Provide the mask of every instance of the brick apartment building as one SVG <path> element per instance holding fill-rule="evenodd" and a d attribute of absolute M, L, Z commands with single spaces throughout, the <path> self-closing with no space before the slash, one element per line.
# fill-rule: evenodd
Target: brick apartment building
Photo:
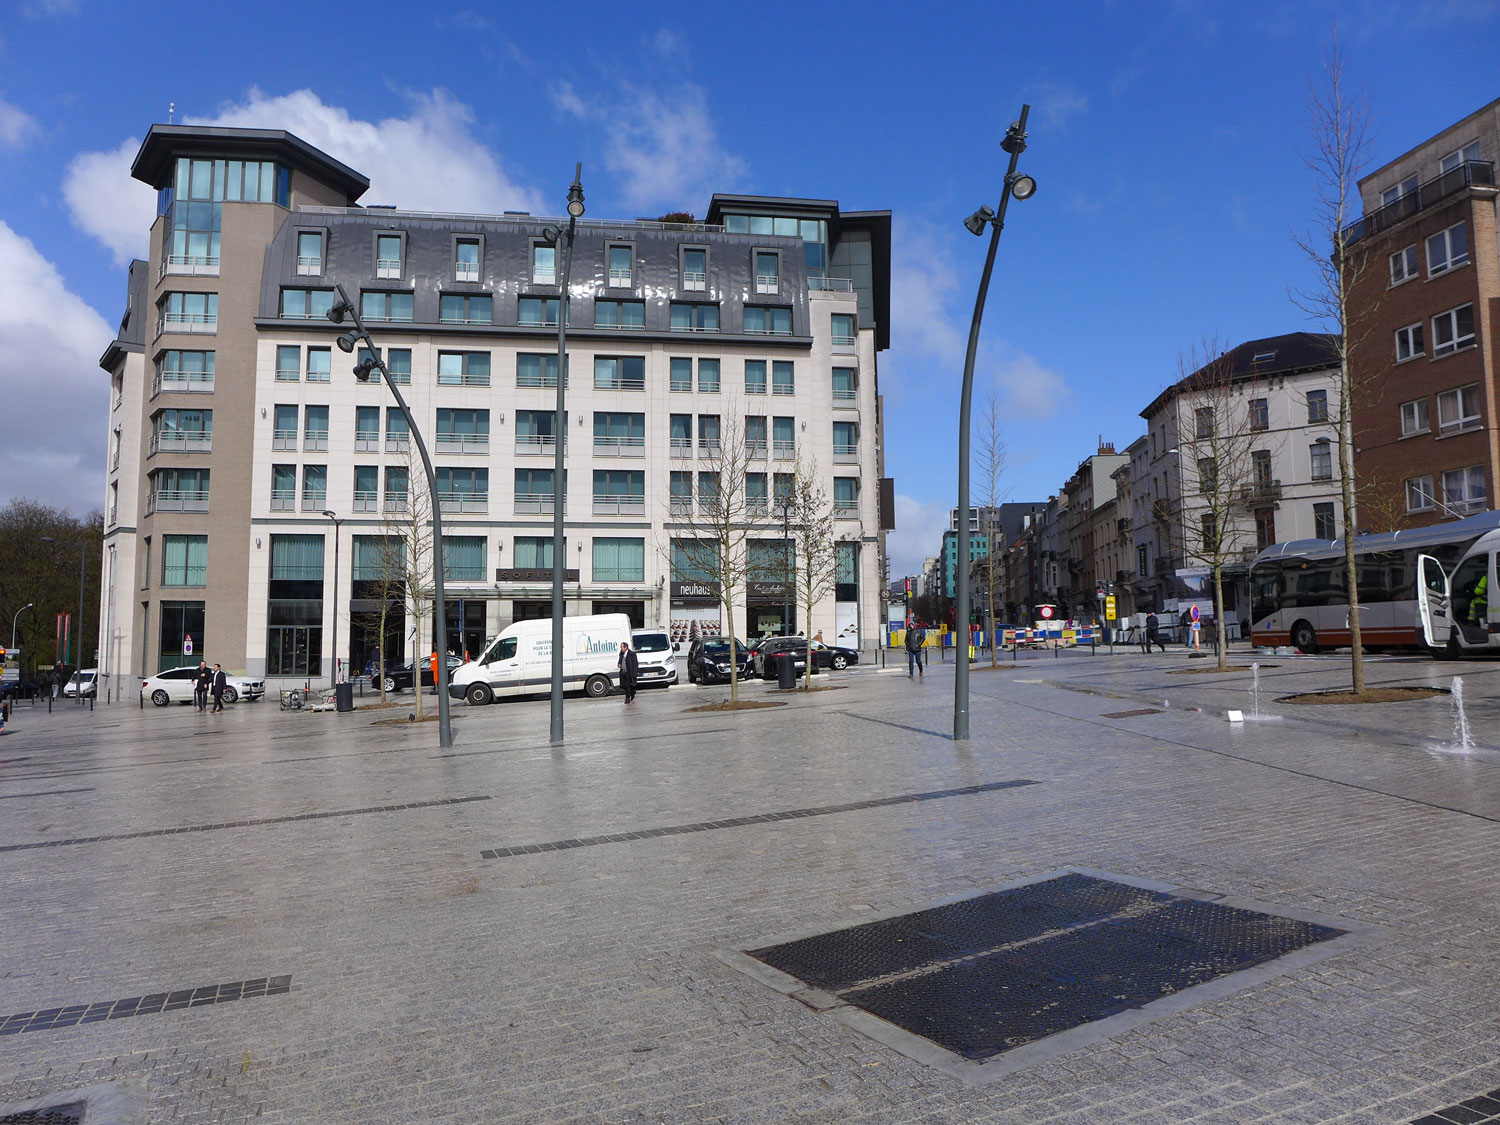
<path fill-rule="evenodd" d="M 1492 507 L 1500 450 L 1497 416 L 1496 351 L 1500 344 L 1500 254 L 1497 250 L 1495 163 L 1500 157 L 1500 102 L 1494 101 L 1360 180 L 1364 216 L 1345 231 L 1353 268 L 1361 273 L 1352 290 L 1350 369 L 1354 387 L 1353 422 L 1361 527 L 1373 530 L 1430 524 Z"/>

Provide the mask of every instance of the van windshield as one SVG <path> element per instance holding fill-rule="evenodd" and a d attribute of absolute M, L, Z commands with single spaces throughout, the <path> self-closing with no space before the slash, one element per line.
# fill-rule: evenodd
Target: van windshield
<path fill-rule="evenodd" d="M 667 651 L 671 648 L 668 636 L 664 633 L 640 634 L 633 638 L 635 650 L 641 653 L 650 653 Z"/>

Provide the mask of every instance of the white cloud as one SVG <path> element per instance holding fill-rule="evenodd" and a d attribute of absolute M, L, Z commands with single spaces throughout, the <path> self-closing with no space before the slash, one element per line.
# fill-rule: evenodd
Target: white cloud
<path fill-rule="evenodd" d="M 285 129 L 371 178 L 365 202 L 392 203 L 404 208 L 497 214 L 505 210 L 546 211 L 542 198 L 534 189 L 517 183 L 506 171 L 498 155 L 476 138 L 472 110 L 443 91 L 410 95 L 411 113 L 374 122 L 354 118 L 345 108 L 325 104 L 316 93 L 306 89 L 274 97 L 252 87 L 243 103 L 225 106 L 214 116 L 184 118 L 186 124 Z M 152 190 L 130 179 L 129 170 L 139 143 L 131 139 L 115 150 L 80 154 L 69 166 L 63 189 L 75 225 L 102 241 L 120 262 L 143 254 L 154 210 Z"/>
<path fill-rule="evenodd" d="M 895 498 L 896 529 L 887 535 L 890 579 L 894 581 L 903 577 L 921 575 L 924 558 L 933 556 L 940 548 L 943 532 L 948 529 L 952 505 L 924 502 L 898 492 Z"/>
<path fill-rule="evenodd" d="M 19 148 L 39 133 L 40 129 L 34 118 L 13 104 L 0 100 L 0 147 Z"/>
<path fill-rule="evenodd" d="M 130 138 L 111 151 L 81 153 L 69 163 L 63 181 L 63 195 L 75 226 L 98 240 L 111 251 L 116 266 L 122 266 L 133 258 L 146 256 L 147 240 L 155 211 L 155 192 L 147 185 L 131 178 L 130 168 L 141 143 L 137 138 Z"/>
<path fill-rule="evenodd" d="M 109 378 L 98 368 L 98 358 L 115 334 L 103 318 L 69 289 L 55 267 L 28 241 L 0 220 L 0 353 L 5 356 L 6 377 L 0 400 L 7 423 L 0 447 L 0 500 L 24 496 L 67 507 L 79 514 L 102 507 L 101 465 L 105 456 Z"/>
<path fill-rule="evenodd" d="M 1044 131 L 1055 132 L 1064 130 L 1072 119 L 1086 112 L 1089 107 L 1087 96 L 1081 91 L 1073 87 L 1050 81 L 1032 83 L 1027 92 L 1028 101 L 1033 105 L 1037 122 Z M 1036 125 L 1028 121 L 1028 132 Z"/>
<path fill-rule="evenodd" d="M 624 204 L 639 210 L 686 210 L 696 213 L 712 192 L 732 190 L 742 182 L 749 170 L 745 161 L 721 147 L 703 88 L 687 82 L 673 89 L 667 97 L 641 86 L 624 84 L 617 96 L 582 98 L 570 83 L 563 82 L 553 88 L 552 97 L 558 108 L 607 132 L 605 163 L 608 170 L 623 178 L 617 189 Z M 669 49 L 671 45 L 658 38 L 657 49 Z"/>
<path fill-rule="evenodd" d="M 1024 352 L 1000 348 L 983 350 L 976 374 L 976 384 L 982 379 L 989 379 L 997 390 L 1003 413 L 1009 418 L 1041 420 L 1055 416 L 1069 401 L 1071 393 L 1062 375 L 1047 367 L 1034 357 Z M 983 392 L 976 390 L 976 399 Z"/>

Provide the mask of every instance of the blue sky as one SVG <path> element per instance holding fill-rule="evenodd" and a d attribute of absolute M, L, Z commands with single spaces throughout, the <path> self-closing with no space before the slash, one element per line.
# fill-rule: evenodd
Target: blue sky
<path fill-rule="evenodd" d="M 683 208 L 701 215 L 713 190 L 835 198 L 847 209 L 891 209 L 894 225 L 892 348 L 880 357 L 889 471 L 900 495 L 892 575 L 935 553 L 955 489 L 954 436 L 964 340 L 985 246 L 960 224 L 979 203 L 995 203 L 1005 159 L 997 144 L 1024 100 L 1034 105 L 1024 167 L 1040 184 L 1034 199 L 1012 207 L 988 304 L 976 399 L 997 394 L 1005 421 L 1010 499 L 1034 500 L 1054 491 L 1102 436 L 1122 447 L 1140 433 L 1139 409 L 1175 377 L 1178 356 L 1209 335 L 1230 343 L 1314 327 L 1285 295 L 1311 277 L 1292 235 L 1309 229 L 1313 182 L 1302 163 L 1309 85 L 1337 26 L 1350 82 L 1369 93 L 1371 169 L 1500 95 L 1494 76 L 1500 5 L 1494 0 L 1264 3 L 1255 7 L 1190 2 L 1053 5 L 513 5 L 445 9 L 405 3 L 208 5 L 187 9 L 85 0 L 4 0 L 0 31 L 0 501 L 22 494 L 83 511 L 100 505 L 108 395 L 96 362 L 124 305 L 124 261 L 144 251 L 152 197 L 125 174 L 139 137 L 176 102 L 176 120 L 289 128 L 352 164 L 375 181 L 366 201 L 443 210 L 559 209 L 576 160 L 582 160 L 591 216 L 629 218 Z"/>

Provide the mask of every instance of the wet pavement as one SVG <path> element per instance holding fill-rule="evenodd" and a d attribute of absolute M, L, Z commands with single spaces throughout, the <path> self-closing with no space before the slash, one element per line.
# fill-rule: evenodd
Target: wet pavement
<path fill-rule="evenodd" d="M 1500 970 L 1500 891 L 1492 874 L 1500 831 L 1500 664 L 1371 658 L 1371 684 L 1448 686 L 1461 674 L 1473 745 L 1458 745 L 1450 698 L 1340 708 L 1291 706 L 1278 697 L 1346 684 L 1347 657 L 1260 657 L 1260 719 L 1228 723 L 1229 708 L 1253 713 L 1250 671 L 1194 675 L 1210 661 L 1120 651 L 1031 655 L 972 673 L 972 741 L 951 742 L 952 664 L 913 682 L 894 665 L 820 677 L 829 690 L 789 699 L 756 683 L 746 693 L 787 706 L 737 713 L 688 711 L 728 695 L 725 688 L 643 692 L 635 702 L 568 700 L 566 744 L 548 746 L 546 701 L 455 708 L 456 746 L 440 751 L 434 724 L 383 723 L 406 709 L 287 713 L 264 701 L 205 716 L 188 707 L 18 708 L 0 751 L 0 1110 L 81 1090 L 130 1090 L 119 1120 L 273 1122 L 1414 1121 L 1500 1088 L 1500 1034 L 1490 985 Z M 987 890 L 1076 866 L 1351 922 L 1378 935 L 1360 947 L 1256 981 L 981 1083 L 919 1062 L 728 966 L 722 954 L 770 935 L 821 932 Z"/>

